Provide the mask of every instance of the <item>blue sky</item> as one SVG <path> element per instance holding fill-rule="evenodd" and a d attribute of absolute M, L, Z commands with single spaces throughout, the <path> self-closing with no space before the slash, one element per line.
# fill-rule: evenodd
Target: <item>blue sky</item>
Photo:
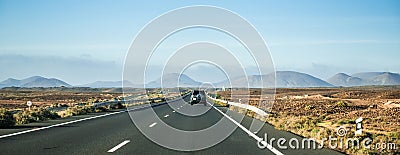
<path fill-rule="evenodd" d="M 134 37 L 145 24 L 161 14 L 176 8 L 193 5 L 211 5 L 225 8 L 239 14 L 253 24 L 264 38 L 270 49 L 277 70 L 291 70 L 305 72 L 320 78 L 325 79 L 339 72 L 352 73 L 368 71 L 383 71 L 400 72 L 400 6 L 400 1 L 370 1 L 366 0 L 352 1 L 343 0 L 335 1 L 243 1 L 235 3 L 208 1 L 154 1 L 139 2 L 129 1 L 76 1 L 70 0 L 48 1 L 38 1 L 0 0 L 0 81 L 10 77 L 17 78 L 24 78 L 34 75 L 59 78 L 73 84 L 82 84 L 100 80 L 121 80 L 122 68 L 125 55 Z"/>

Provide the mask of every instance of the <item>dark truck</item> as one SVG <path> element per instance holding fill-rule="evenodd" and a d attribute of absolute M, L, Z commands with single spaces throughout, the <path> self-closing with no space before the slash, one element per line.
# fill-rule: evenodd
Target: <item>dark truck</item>
<path fill-rule="evenodd" d="M 201 99 L 201 95 L 199 90 L 193 90 L 190 100 L 190 103 L 191 105 L 195 104 L 200 103 Z"/>

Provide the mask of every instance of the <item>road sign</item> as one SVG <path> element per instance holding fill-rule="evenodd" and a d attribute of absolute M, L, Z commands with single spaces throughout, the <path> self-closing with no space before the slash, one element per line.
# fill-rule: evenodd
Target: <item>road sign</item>
<path fill-rule="evenodd" d="M 27 105 L 30 111 L 30 107 L 32 106 L 32 102 L 31 101 L 27 101 Z"/>
<path fill-rule="evenodd" d="M 32 104 L 31 100 L 30 102 L 29 100 L 27 103 L 28 106 L 31 106 Z"/>

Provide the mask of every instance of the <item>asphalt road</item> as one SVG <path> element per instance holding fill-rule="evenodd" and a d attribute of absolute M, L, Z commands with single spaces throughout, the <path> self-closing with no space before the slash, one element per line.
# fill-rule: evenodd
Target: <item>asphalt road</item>
<path fill-rule="evenodd" d="M 251 137 L 242 128 L 236 128 L 229 137 L 216 145 L 209 148 L 197 151 L 177 151 L 163 147 L 146 138 L 139 130 L 132 121 L 127 111 L 113 113 L 90 115 L 72 120 L 57 120 L 58 124 L 63 122 L 76 121 L 40 130 L 29 132 L 22 134 L 0 138 L 0 154 L 230 154 L 276 154 L 267 148 L 263 149 L 259 148 L 255 139 Z M 176 101 L 171 103 L 152 107 L 160 119 L 154 120 L 146 116 L 146 108 L 129 111 L 132 114 L 144 113 L 142 118 L 138 119 L 137 123 L 146 125 L 147 131 L 155 133 L 160 132 L 163 122 L 177 129 L 188 131 L 193 131 L 205 129 L 223 119 L 229 120 L 228 126 L 235 124 L 224 116 L 213 107 L 201 104 L 191 105 L 184 102 L 180 102 Z M 277 130 L 269 124 L 265 124 L 256 136 L 263 137 L 264 133 L 268 133 L 268 139 L 275 138 L 294 138 L 301 139 L 301 137 L 295 135 L 287 132 Z M 340 154 L 337 152 L 326 149 L 280 149 L 273 145 L 280 153 L 287 154 Z M 6 135 L 12 133 L 30 130 L 29 125 L 25 128 L 11 129 L 1 129 L 1 134 Z M 241 124 L 248 129 L 253 119 L 245 116 Z M 230 111 L 229 113 L 230 117 L 235 119 L 240 118 L 240 114 Z M 183 115 L 185 112 L 192 114 L 196 114 L 196 112 L 206 112 L 200 115 L 194 116 Z M 186 140 L 188 145 L 195 143 L 195 139 L 187 138 Z M 172 143 L 178 135 L 168 135 Z M 223 112 L 227 111 L 227 107 L 216 107 Z M 31 126 L 38 130 L 40 126 Z M 210 137 L 204 136 L 204 138 L 212 138 Z"/>

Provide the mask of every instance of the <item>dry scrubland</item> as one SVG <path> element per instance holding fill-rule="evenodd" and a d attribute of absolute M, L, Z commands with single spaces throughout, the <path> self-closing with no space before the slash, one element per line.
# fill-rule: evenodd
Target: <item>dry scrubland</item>
<path fill-rule="evenodd" d="M 96 103 L 108 101 L 122 101 L 122 96 L 121 89 L 117 89 L 113 88 L 109 89 L 83 88 L 67 88 L 63 87 L 45 88 L 25 88 L 12 87 L 0 89 L 0 128 L 8 128 L 17 125 L 53 119 L 96 112 L 103 112 L 108 110 L 124 108 L 123 102 L 112 105 L 99 107 L 93 105 Z M 33 104 L 30 111 L 25 103 L 32 100 Z"/>
<path fill-rule="evenodd" d="M 396 143 L 398 149 L 394 150 L 389 150 L 352 149 L 336 149 L 339 151 L 351 154 L 376 154 L 374 153 L 394 154 L 399 153 L 400 137 L 400 86 L 390 86 L 374 87 L 331 88 L 308 88 L 276 89 L 275 101 L 269 118 L 263 120 L 273 125 L 278 129 L 289 131 L 307 138 L 314 138 L 318 140 L 332 136 L 337 137 L 336 132 L 337 127 L 343 126 L 348 130 L 347 135 L 342 138 L 364 138 L 368 137 L 372 139 L 374 144 L 379 143 Z M 240 92 L 248 92 L 241 90 L 235 90 L 231 91 L 219 91 L 218 96 L 223 99 L 234 101 L 238 101 L 237 97 L 232 96 L 232 91 L 235 96 L 240 96 Z M 363 117 L 363 135 L 359 136 L 354 136 L 355 124 L 355 120 L 360 117 Z M 260 89 L 250 89 L 250 95 L 251 100 L 259 100 L 260 96 Z M 247 110 L 246 114 L 253 117 L 260 117 Z M 245 112 L 245 110 L 232 107 L 229 108 L 241 112 Z M 251 102 L 254 106 L 263 107 L 257 102 Z M 270 92 L 272 90 L 264 90 Z"/>
<path fill-rule="evenodd" d="M 161 89 L 148 89 L 144 91 L 141 89 L 130 88 L 125 88 L 125 94 L 123 94 L 121 88 L 86 88 L 88 87 L 76 88 L 57 87 L 49 88 L 28 88 L 11 87 L 0 89 L 0 128 L 8 128 L 17 125 L 46 120 L 98 112 L 103 112 L 115 109 L 122 109 L 128 106 L 147 103 L 156 103 L 175 98 L 181 95 L 180 93 L 169 93 L 165 96 L 161 91 Z M 30 110 L 28 110 L 27 101 L 32 101 L 33 103 Z M 124 100 L 135 100 L 135 102 L 124 102 Z M 104 102 L 111 103 L 113 104 L 96 104 Z M 183 89 L 181 93 L 186 93 L 189 91 Z"/>
<path fill-rule="evenodd" d="M 31 101 L 34 103 L 33 107 L 40 107 L 56 105 L 61 105 L 59 106 L 81 103 L 92 102 L 96 102 L 110 100 L 116 98 L 121 95 L 117 93 L 92 92 L 83 92 L 53 91 L 25 90 L 18 91 L 8 90 L 0 90 L 0 108 L 13 109 L 23 109 L 27 107 L 26 104 L 27 101 Z"/>

